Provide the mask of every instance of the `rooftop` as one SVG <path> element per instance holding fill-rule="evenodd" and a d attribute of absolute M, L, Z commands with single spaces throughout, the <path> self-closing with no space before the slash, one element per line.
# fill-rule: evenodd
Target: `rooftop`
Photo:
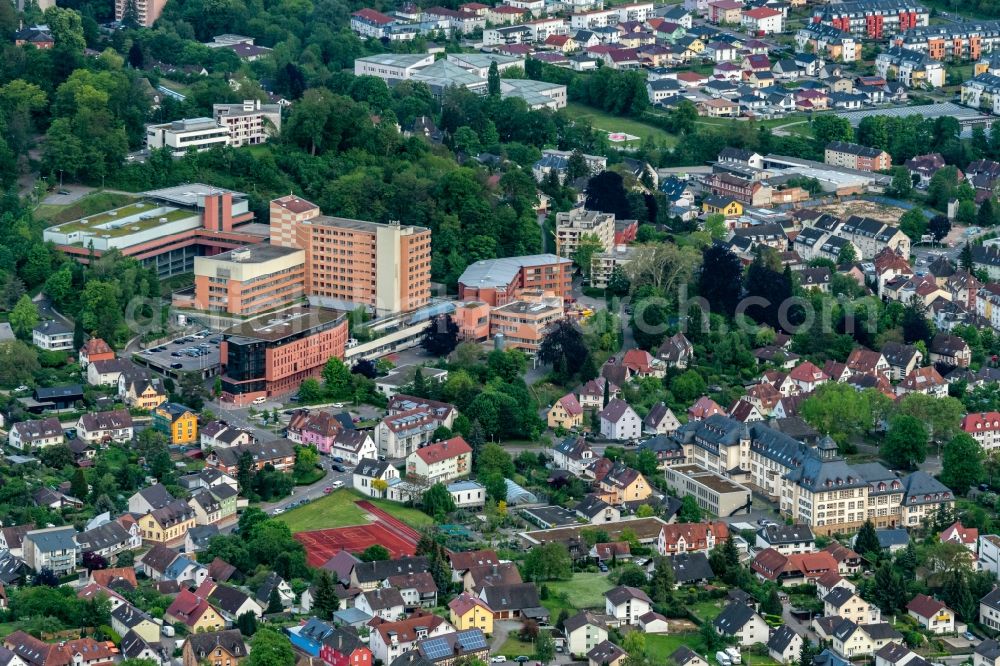
<path fill-rule="evenodd" d="M 231 343 L 239 343 L 238 338 L 245 338 L 247 342 L 260 340 L 273 342 L 325 325 L 343 318 L 345 314 L 338 310 L 295 306 L 281 311 L 267 314 L 235 325 L 224 331 L 225 338 Z"/>

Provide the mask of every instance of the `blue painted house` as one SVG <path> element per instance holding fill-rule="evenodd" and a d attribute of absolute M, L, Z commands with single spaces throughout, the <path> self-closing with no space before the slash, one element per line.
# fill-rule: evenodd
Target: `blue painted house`
<path fill-rule="evenodd" d="M 322 641 L 336 630 L 331 624 L 314 617 L 300 625 L 286 629 L 293 646 L 314 657 L 319 657 Z"/>

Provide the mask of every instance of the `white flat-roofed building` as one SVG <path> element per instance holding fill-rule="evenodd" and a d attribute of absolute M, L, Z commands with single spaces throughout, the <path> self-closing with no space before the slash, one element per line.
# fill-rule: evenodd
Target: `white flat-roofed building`
<path fill-rule="evenodd" d="M 686 465 L 667 466 L 665 470 L 667 484 L 681 496 L 692 496 L 701 507 L 712 514 L 721 517 L 732 516 L 744 509 L 749 511 L 752 492 L 747 488 L 723 476 L 697 465 L 685 464 Z"/>
<path fill-rule="evenodd" d="M 258 100 L 247 100 L 240 104 L 213 104 L 213 115 L 217 123 L 229 130 L 229 145 L 233 147 L 266 143 L 269 137 L 279 133 L 281 128 L 281 106 L 277 104 L 263 104 Z"/>
<path fill-rule="evenodd" d="M 488 75 L 492 63 L 496 62 L 498 71 L 501 75 L 507 70 L 513 68 L 523 68 L 525 60 L 521 57 L 489 53 L 460 53 L 447 55 L 447 60 L 485 79 Z"/>
<path fill-rule="evenodd" d="M 230 135 L 228 128 L 211 118 L 200 117 L 173 121 L 168 123 L 148 125 L 146 129 L 146 147 L 151 150 L 165 148 L 178 155 L 183 154 L 190 150 L 200 151 L 209 149 L 213 147 L 229 145 Z"/>
<path fill-rule="evenodd" d="M 528 79 L 501 79 L 501 98 L 517 97 L 523 99 L 532 110 L 547 108 L 555 110 L 567 107 L 567 87 L 563 85 Z"/>
<path fill-rule="evenodd" d="M 354 72 L 356 76 L 374 76 L 382 79 L 387 82 L 410 79 L 415 72 L 434 63 L 435 58 L 433 54 L 379 54 L 355 59 Z"/>

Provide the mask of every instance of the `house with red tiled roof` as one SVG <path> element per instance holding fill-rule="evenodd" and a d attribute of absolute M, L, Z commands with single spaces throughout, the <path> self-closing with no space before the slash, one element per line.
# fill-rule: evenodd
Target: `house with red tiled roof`
<path fill-rule="evenodd" d="M 844 382 L 853 374 L 847 364 L 827 359 L 824 364 L 823 368 L 823 372 L 830 376 L 831 380 L 837 382 Z"/>
<path fill-rule="evenodd" d="M 380 38 L 389 36 L 389 31 L 392 25 L 396 24 L 396 19 L 370 8 L 365 8 L 352 13 L 350 24 L 352 31 L 363 37 Z"/>
<path fill-rule="evenodd" d="M 79 363 L 82 369 L 86 369 L 87 365 L 96 361 L 107 361 L 116 359 L 115 353 L 107 342 L 100 338 L 90 338 L 79 350 Z"/>
<path fill-rule="evenodd" d="M 906 608 L 909 616 L 914 618 L 926 630 L 934 634 L 949 634 L 955 632 L 955 613 L 942 602 L 932 597 L 922 594 L 917 594 L 909 603 Z"/>
<path fill-rule="evenodd" d="M 427 611 L 418 610 L 405 619 L 393 622 L 386 621 L 380 618 L 375 618 L 369 623 L 370 631 L 369 647 L 374 658 L 387 665 L 397 657 L 412 649 L 417 640 L 453 633 L 455 629 L 448 621 Z"/>
<path fill-rule="evenodd" d="M 772 548 L 767 548 L 759 552 L 751 564 L 751 569 L 760 579 L 776 583 L 780 585 L 789 584 L 793 585 L 807 583 L 817 579 L 831 571 L 838 571 L 838 563 L 828 551 L 821 551 L 814 553 L 801 553 L 784 555 Z"/>
<path fill-rule="evenodd" d="M 726 415 L 726 411 L 713 400 L 707 396 L 701 396 L 687 411 L 689 420 L 703 420 L 713 415 L 718 414 Z"/>
<path fill-rule="evenodd" d="M 91 638 L 84 638 L 53 643 L 44 642 L 19 629 L 3 639 L 3 646 L 15 654 L 10 663 L 19 663 L 28 666 L 110 666 L 117 661 L 119 650 L 112 641 L 97 641 Z"/>
<path fill-rule="evenodd" d="M 472 449 L 462 436 L 456 436 L 447 440 L 439 442 L 417 449 L 407 457 L 407 476 L 422 480 L 429 484 L 440 483 L 445 483 L 468 475 L 471 470 Z"/>
<path fill-rule="evenodd" d="M 719 521 L 702 523 L 676 523 L 662 526 L 658 536 L 656 547 L 659 554 L 665 556 L 671 556 L 682 553 L 709 552 L 718 544 L 726 540 L 730 534 L 726 523 Z"/>
<path fill-rule="evenodd" d="M 767 415 L 771 413 L 782 397 L 781 393 L 771 385 L 767 383 L 758 383 L 749 388 L 744 399 L 754 405 L 762 414 Z"/>
<path fill-rule="evenodd" d="M 551 428 L 559 428 L 567 429 L 580 428 L 583 424 L 583 409 L 578 399 L 572 392 L 565 395 L 554 403 L 547 413 L 547 425 Z"/>
<path fill-rule="evenodd" d="M 630 349 L 623 356 L 621 363 L 628 371 L 631 377 L 647 377 L 664 378 L 666 371 L 666 367 L 664 362 L 643 349 Z"/>
<path fill-rule="evenodd" d="M 600 480 L 597 495 L 601 500 L 612 506 L 618 506 L 632 502 L 641 502 L 647 499 L 652 493 L 651 485 L 640 472 L 624 465 L 616 465 Z"/>
<path fill-rule="evenodd" d="M 197 633 L 201 631 L 217 631 L 225 628 L 226 622 L 222 615 L 204 598 L 187 589 L 182 589 L 176 598 L 164 612 L 164 620 L 173 623 L 182 623 L 190 633 Z"/>
<path fill-rule="evenodd" d="M 880 376 L 889 379 L 891 375 L 891 367 L 888 360 L 879 352 L 859 347 L 852 350 L 847 360 L 846 364 L 851 372 L 876 376 Z"/>
<path fill-rule="evenodd" d="M 928 367 L 917 368 L 910 372 L 896 388 L 897 395 L 902 396 L 908 393 L 921 393 L 939 398 L 948 397 L 948 384 L 932 365 Z"/>
<path fill-rule="evenodd" d="M 794 368 L 789 373 L 789 378 L 797 384 L 801 392 L 811 392 L 831 379 L 821 369 L 814 364 L 808 361 L 804 361 Z"/>
<path fill-rule="evenodd" d="M 973 437 L 982 448 L 987 451 L 994 448 L 1000 447 L 1000 412 L 994 411 L 990 412 L 980 412 L 970 413 L 963 417 L 960 427 L 963 431 Z"/>
<path fill-rule="evenodd" d="M 589 381 L 581 387 L 578 393 L 578 399 L 581 406 L 585 409 L 602 409 L 604 405 L 605 390 L 609 399 L 621 396 L 621 390 L 619 386 L 603 377 L 599 377 Z M 604 384 L 608 384 L 606 388 Z"/>
<path fill-rule="evenodd" d="M 757 35 L 776 34 L 782 32 L 784 15 L 782 11 L 769 7 L 755 7 L 757 8 L 743 10 L 741 16 L 741 23 L 747 29 L 749 33 Z"/>
<path fill-rule="evenodd" d="M 940 533 L 939 538 L 942 543 L 949 542 L 961 544 L 973 552 L 977 550 L 979 535 L 979 530 L 976 528 L 965 527 L 961 521 L 957 521 L 951 525 Z"/>

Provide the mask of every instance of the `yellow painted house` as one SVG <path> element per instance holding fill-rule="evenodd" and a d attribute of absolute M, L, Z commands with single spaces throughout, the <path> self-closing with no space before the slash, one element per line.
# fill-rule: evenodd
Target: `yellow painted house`
<path fill-rule="evenodd" d="M 547 423 L 550 428 L 557 428 L 561 427 L 567 429 L 577 428 L 583 426 L 583 410 L 578 400 L 574 394 L 570 393 L 557 400 L 547 413 Z"/>
<path fill-rule="evenodd" d="M 167 436 L 171 444 L 176 445 L 198 443 L 198 431 L 197 416 L 188 407 L 175 403 L 165 403 L 156 408 L 153 417 L 153 425 L 154 429 L 163 433 Z"/>
<path fill-rule="evenodd" d="M 605 502 L 613 506 L 619 506 L 627 502 L 636 502 L 646 500 L 652 493 L 651 486 L 642 474 L 636 470 L 625 466 L 618 466 L 613 469 L 600 481 L 597 496 Z"/>
<path fill-rule="evenodd" d="M 176 544 L 185 538 L 189 529 L 196 525 L 196 511 L 183 500 L 176 500 L 162 507 L 149 512 L 139 518 L 138 522 L 143 540 L 149 542 L 165 544 Z"/>
<path fill-rule="evenodd" d="M 481 629 L 484 634 L 491 635 L 493 631 L 493 611 L 486 603 L 471 593 L 466 592 L 453 599 L 449 604 L 451 624 L 458 630 L 477 628 Z"/>
<path fill-rule="evenodd" d="M 158 382 L 143 379 L 134 381 L 128 388 L 126 392 L 126 400 L 130 406 L 137 408 L 151 411 L 167 401 L 167 395 Z"/>
<path fill-rule="evenodd" d="M 739 217 L 743 215 L 744 209 L 742 203 L 730 197 L 718 195 L 710 195 L 703 200 L 702 207 L 703 212 L 710 214 L 721 214 L 728 218 Z"/>

